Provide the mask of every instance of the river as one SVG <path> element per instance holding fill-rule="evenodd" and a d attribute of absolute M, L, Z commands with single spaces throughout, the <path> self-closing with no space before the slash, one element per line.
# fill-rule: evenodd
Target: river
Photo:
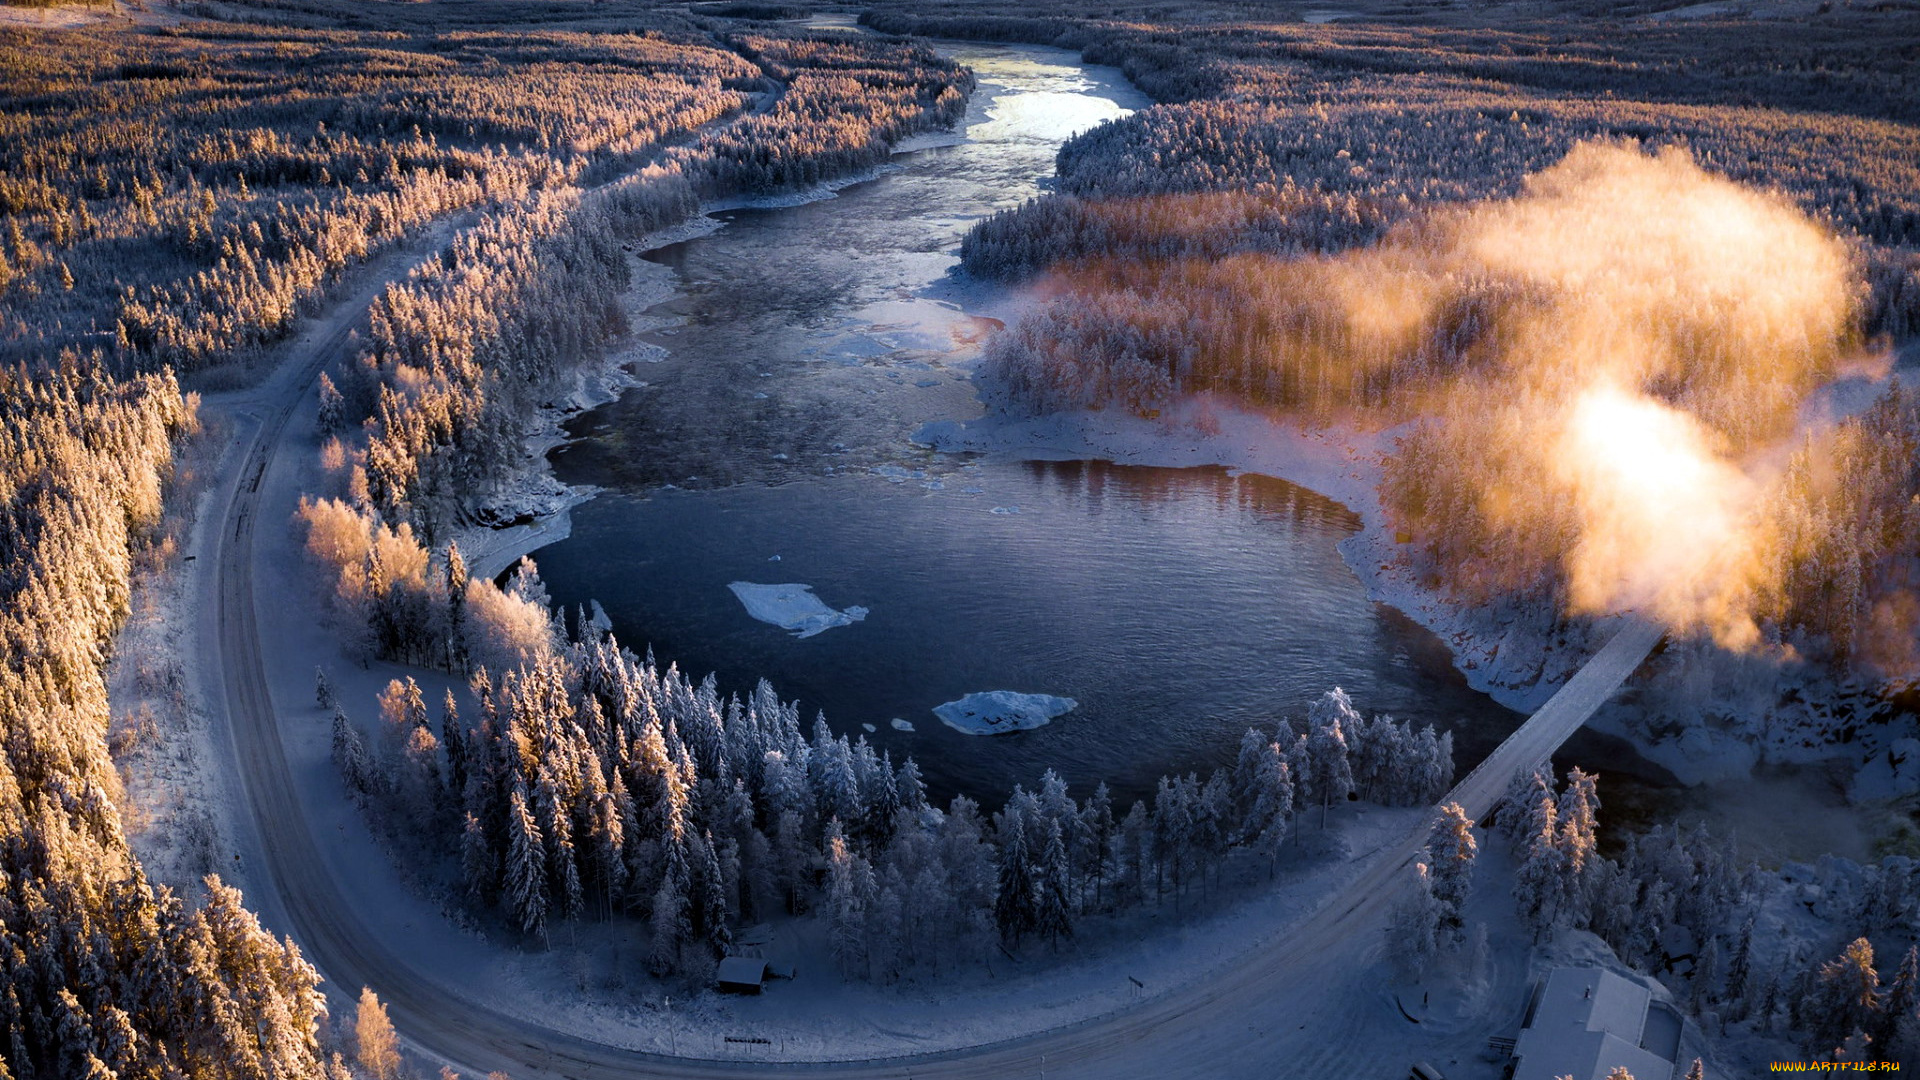
<path fill-rule="evenodd" d="M 538 553 L 542 575 L 559 603 L 602 602 L 622 640 L 742 692 L 761 676 L 842 731 L 919 762 L 938 794 L 965 791 L 989 803 L 1054 767 L 1082 794 L 1105 779 L 1122 799 L 1149 791 L 1156 776 L 1230 761 L 1245 728 L 1299 716 L 1328 687 L 1343 686 L 1362 709 L 1453 730 L 1462 774 L 1522 719 L 1466 685 L 1441 642 L 1395 610 L 1370 600 L 1335 548 L 1358 524 L 1343 506 L 1284 481 L 1223 471 L 945 457 L 914 446 L 911 434 L 928 421 L 979 415 L 971 369 L 1004 298 L 952 275 L 959 241 L 974 220 L 1042 193 L 1062 139 L 1148 103 L 1118 74 L 1054 49 L 954 44 L 944 47 L 980 78 L 960 139 L 899 154 L 884 174 L 800 205 L 718 211 L 715 232 L 649 253 L 650 272 L 673 289 L 636 318 L 634 369 L 645 384 L 568 425 L 575 441 L 552 456 L 560 479 L 606 490 L 575 510 L 572 537 Z M 1039 729 L 985 738 L 947 729 L 930 710 L 967 693 L 994 689 L 1073 697 L 1079 707 Z M 803 639 L 750 617 L 728 585 L 807 583 L 827 606 L 868 608 L 866 619 Z M 1630 784 L 1663 778 L 1617 740 L 1583 732 L 1562 755 Z"/>

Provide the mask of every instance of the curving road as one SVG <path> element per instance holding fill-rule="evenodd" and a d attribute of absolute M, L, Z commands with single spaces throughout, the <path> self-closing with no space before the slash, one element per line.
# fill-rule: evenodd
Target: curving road
<path fill-rule="evenodd" d="M 309 446 L 288 444 L 289 419 L 307 401 L 319 372 L 342 355 L 384 281 L 375 281 L 338 306 L 309 346 L 264 386 L 235 405 L 237 417 L 252 425 L 210 555 L 215 595 L 213 635 L 240 780 L 260 842 L 267 889 L 306 955 L 336 988 L 373 987 L 387 1003 L 396 1026 L 416 1049 L 478 1075 L 498 1069 L 520 1080 L 550 1077 L 596 1080 L 639 1077 L 760 1078 L 773 1071 L 841 1078 L 901 1077 L 988 1080 L 1017 1076 L 1162 1079 L 1182 1075 L 1337 1075 L 1346 1067 L 1331 1059 L 1297 1056 L 1308 1039 L 1335 1045 L 1342 1019 L 1314 1012 L 1313 998 L 1365 954 L 1424 836 L 1424 828 L 1373 855 L 1342 888 L 1299 922 L 1212 972 L 1126 1010 L 1036 1035 L 953 1052 L 852 1062 L 784 1064 L 683 1059 L 637 1052 L 557 1031 L 474 1002 L 383 948 L 379 936 L 347 901 L 321 855 L 295 785 L 274 709 L 257 619 L 254 565 L 262 482 L 283 447 L 307 453 Z M 1661 628 L 1631 616 L 1593 659 L 1449 795 L 1477 819 L 1490 812 L 1514 774 L 1540 764 L 1610 696 L 1660 641 Z M 397 264 L 432 250 L 432 238 L 384 261 Z"/>
<path fill-rule="evenodd" d="M 1223 1038 L 1248 1048 L 1247 1003 L 1272 1000 L 1337 975 L 1356 942 L 1369 939 L 1425 837 L 1421 831 L 1380 852 L 1343 889 L 1287 932 L 1222 969 L 1129 1010 L 1035 1036 L 962 1051 L 899 1059 L 796 1065 L 710 1062 L 640 1053 L 575 1037 L 474 1003 L 386 952 L 372 929 L 346 900 L 322 860 L 294 785 L 274 711 L 256 619 L 253 557 L 262 479 L 284 445 L 289 419 L 305 400 L 317 373 L 345 348 L 353 322 L 343 318 L 275 389 L 280 400 L 266 411 L 246 448 L 212 561 L 217 584 L 217 639 L 231 730 L 249 810 L 260 833 L 268 877 L 291 931 L 320 971 L 338 987 L 373 986 L 387 1003 L 396 1025 L 416 1048 L 475 1072 L 504 1071 L 517 1078 L 761 1077 L 772 1069 L 846 1078 L 913 1077 L 962 1079 L 1036 1075 L 1075 1077 L 1165 1076 L 1167 1061 L 1204 1061 L 1219 1054 Z M 1597 655 L 1449 795 L 1478 819 L 1491 811 L 1514 774 L 1544 762 L 1623 682 L 1660 641 L 1660 627 L 1631 617 Z"/>

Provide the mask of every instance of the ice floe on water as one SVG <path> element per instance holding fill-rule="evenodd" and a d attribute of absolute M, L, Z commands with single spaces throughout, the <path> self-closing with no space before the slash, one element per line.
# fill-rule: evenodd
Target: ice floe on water
<path fill-rule="evenodd" d="M 911 722 L 897 717 L 890 720 L 890 725 L 893 729 L 904 732 L 911 732 L 915 730 L 915 726 Z"/>
<path fill-rule="evenodd" d="M 812 586 L 798 583 L 764 584 L 736 581 L 728 585 L 753 618 L 793 631 L 797 637 L 806 638 L 832 628 L 863 620 L 870 611 L 866 607 L 852 606 L 840 611 L 829 607 L 812 593 Z"/>
<path fill-rule="evenodd" d="M 1029 694 L 1002 690 L 968 694 L 963 698 L 937 706 L 932 711 L 948 726 L 967 734 L 988 735 L 1038 728 L 1077 707 L 1077 700 L 1042 694 Z"/>
<path fill-rule="evenodd" d="M 870 468 L 871 473 L 886 479 L 893 483 L 903 483 L 908 480 L 928 480 L 928 475 L 924 469 L 911 469 L 895 464 L 884 464 Z"/>

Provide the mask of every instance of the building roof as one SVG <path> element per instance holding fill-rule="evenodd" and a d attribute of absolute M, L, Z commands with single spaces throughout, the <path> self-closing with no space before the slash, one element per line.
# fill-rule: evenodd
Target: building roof
<path fill-rule="evenodd" d="M 1648 989 L 1611 972 L 1593 967 L 1552 969 L 1543 985 L 1530 1019 L 1516 1041 L 1513 1080 L 1549 1080 L 1567 1075 L 1577 1080 L 1603 1080 L 1612 1069 L 1623 1065 L 1636 1080 L 1670 1080 L 1674 1063 L 1641 1045 L 1652 1000 Z"/>
<path fill-rule="evenodd" d="M 764 959 L 738 956 L 728 956 L 720 960 L 717 973 L 717 982 L 723 985 L 750 986 L 757 989 L 765 979 L 767 963 Z"/>

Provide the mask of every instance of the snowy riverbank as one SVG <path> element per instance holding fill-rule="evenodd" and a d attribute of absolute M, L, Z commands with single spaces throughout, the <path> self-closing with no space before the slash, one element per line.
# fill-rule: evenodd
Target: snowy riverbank
<path fill-rule="evenodd" d="M 497 485 L 474 515 L 477 520 L 454 535 L 474 576 L 496 578 L 523 557 L 571 536 L 571 509 L 599 494 L 596 488 L 564 484 L 554 477 L 548 456 L 571 441 L 564 425 L 578 415 L 619 399 L 630 390 L 647 387 L 646 366 L 664 361 L 670 353 L 661 346 L 639 340 L 641 334 L 674 326 L 678 319 L 651 314 L 654 308 L 676 297 L 678 290 L 673 269 L 645 259 L 648 253 L 708 235 L 726 226 L 712 215 L 730 210 L 792 207 L 836 198 L 841 190 L 898 170 L 901 166 L 887 163 L 798 191 L 772 196 L 724 198 L 703 203 L 694 216 L 627 245 L 634 284 L 621 297 L 629 331 L 600 357 L 575 367 L 539 408 L 521 442 L 525 455 L 510 477 Z M 948 132 L 927 132 L 896 143 L 894 156 L 948 144 L 961 137 Z"/>
<path fill-rule="evenodd" d="M 1545 621 L 1518 609 L 1466 609 L 1421 583 L 1404 546 L 1393 534 L 1378 496 L 1385 454 L 1391 450 L 1398 429 L 1366 430 L 1352 424 L 1314 428 L 1247 410 L 1203 396 L 1174 404 L 1152 419 L 1117 411 L 1085 412 L 1025 418 L 998 409 L 989 388 L 989 414 L 968 422 L 944 421 L 923 426 L 915 440 L 937 451 L 1032 459 L 1095 459 L 1130 465 L 1184 467 L 1211 465 L 1284 479 L 1342 503 L 1360 517 L 1363 528 L 1341 545 L 1342 556 L 1375 600 L 1401 610 L 1445 641 L 1470 684 L 1511 708 L 1530 711 L 1550 696 L 1582 663 L 1611 627 L 1604 622 L 1562 637 L 1543 632 Z"/>
<path fill-rule="evenodd" d="M 1560 623 L 1551 613 L 1515 603 L 1465 607 L 1428 582 L 1387 520 L 1379 495 L 1385 464 L 1401 428 L 1369 429 L 1352 422 L 1313 427 L 1203 395 L 1171 404 L 1152 419 L 1121 411 L 1080 412 L 1034 417 L 1014 416 L 991 386 L 981 389 L 988 411 L 976 420 L 931 422 L 918 432 L 915 441 L 936 451 L 1018 459 L 1095 460 L 1159 467 L 1217 466 L 1284 479 L 1342 503 L 1361 519 L 1361 528 L 1340 545 L 1341 555 L 1373 599 L 1408 615 L 1443 641 L 1469 685 L 1511 708 L 1529 712 L 1551 697 L 1613 632 L 1613 617 Z M 1841 757 L 1872 774 L 1857 789 L 1862 799 L 1920 791 L 1920 763 L 1897 770 L 1886 759 L 1892 742 L 1913 733 L 1869 687 L 1837 685 L 1797 661 L 1733 655 L 1708 645 L 1675 646 L 1653 660 L 1632 691 L 1597 714 L 1593 727 L 1629 740 L 1641 753 L 1689 785 L 1746 776 L 1760 762 L 1799 764 Z"/>

